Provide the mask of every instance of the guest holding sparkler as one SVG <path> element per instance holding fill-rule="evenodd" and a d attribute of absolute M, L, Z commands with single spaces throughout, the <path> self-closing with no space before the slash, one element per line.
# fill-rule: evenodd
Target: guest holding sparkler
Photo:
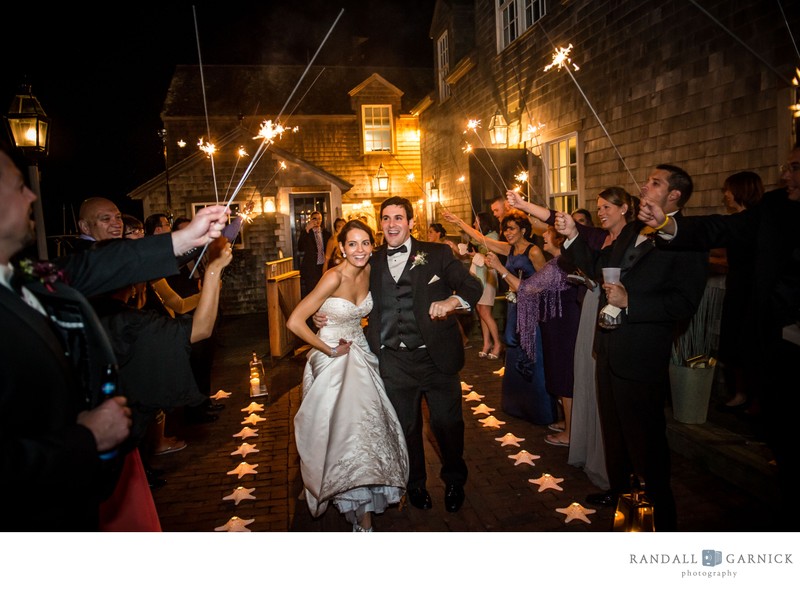
<path fill-rule="evenodd" d="M 582 467 L 593 484 L 602 489 L 609 488 L 604 449 L 597 405 L 596 370 L 593 349 L 597 319 L 600 287 L 581 270 L 575 268 L 571 281 L 582 281 L 586 288 L 582 296 L 581 312 L 575 344 L 574 359 L 574 380 L 568 463 L 574 466 Z M 573 212 L 572 217 L 576 224 L 576 229 L 593 249 L 600 250 L 610 246 L 627 223 L 635 219 L 635 198 L 619 187 L 611 187 L 600 192 L 597 199 L 598 217 L 601 224 L 599 228 L 581 223 L 576 215 L 580 210 Z M 507 197 L 511 205 L 520 209 L 546 223 L 554 223 L 558 212 L 524 200 L 516 192 L 508 192 Z M 549 426 L 551 430 L 558 432 L 567 426 L 558 422 Z M 566 261 L 562 258 L 561 265 L 567 267 Z"/>
<path fill-rule="evenodd" d="M 296 307 L 287 321 L 288 328 L 314 348 L 309 353 L 303 377 L 303 400 L 294 420 L 296 445 L 301 459 L 301 469 L 309 511 L 316 517 L 323 514 L 331 501 L 344 514 L 356 533 L 373 531 L 372 513 L 382 513 L 389 505 L 400 502 L 408 479 L 408 454 L 402 428 L 387 394 L 379 370 L 377 356 L 370 351 L 362 326 L 362 319 L 372 311 L 373 302 L 370 287 L 370 260 L 374 246 L 373 230 L 358 220 L 351 220 L 344 225 L 337 238 L 343 262 L 327 271 L 311 292 Z M 308 326 L 308 319 L 318 311 L 327 316 L 327 323 L 316 335 Z"/>
<path fill-rule="evenodd" d="M 638 219 L 660 232 L 656 244 L 660 250 L 706 249 L 738 243 L 750 245 L 755 252 L 754 275 L 749 286 L 749 305 L 751 309 L 752 339 L 747 360 L 754 370 L 756 392 L 765 426 L 769 428 L 765 436 L 776 460 L 783 507 L 791 507 L 796 497 L 796 479 L 800 466 L 797 453 L 796 422 L 800 411 L 796 394 L 789 385 L 796 384 L 797 361 L 800 357 L 800 249 L 796 225 L 800 215 L 800 143 L 789 152 L 786 162 L 780 167 L 782 186 L 763 195 L 760 203 L 739 213 L 729 215 L 689 216 L 679 219 L 668 214 L 669 210 L 653 202 L 644 203 Z M 799 519 L 792 512 L 781 514 L 781 526 L 788 531 L 797 531 Z"/>
<path fill-rule="evenodd" d="M 0 321 L 5 337 L 0 343 L 0 461 L 4 469 L 0 474 L 0 505 L 16 510 L 3 513 L 5 531 L 91 531 L 99 528 L 99 503 L 117 483 L 114 462 L 101 459 L 119 447 L 130 434 L 130 410 L 123 396 L 109 396 L 100 389 L 107 363 L 112 369 L 116 363 L 112 352 L 98 344 L 107 344 L 106 337 L 81 290 L 89 296 L 106 292 L 140 281 L 177 272 L 176 256 L 206 243 L 209 237 L 219 236 L 225 207 L 210 208 L 196 218 L 193 227 L 170 238 L 155 238 L 142 241 L 113 241 L 106 248 L 84 250 L 57 264 L 24 262 L 11 263 L 32 240 L 31 205 L 38 198 L 25 184 L 19 168 L 12 159 L 15 153 L 0 141 L 0 205 L 4 213 L 0 225 Z M 80 342 L 92 346 L 91 355 L 74 345 Z M 48 323 L 52 317 L 71 323 Z"/>
<path fill-rule="evenodd" d="M 559 213 L 556 218 L 556 229 L 567 237 L 563 257 L 597 278 L 602 278 L 601 268 L 621 267 L 621 282 L 602 284 L 601 312 L 622 321 L 612 328 L 597 327 L 595 343 L 598 401 L 610 487 L 609 491 L 588 496 L 587 503 L 616 506 L 618 496 L 630 490 L 632 478 L 643 479 L 646 491 L 655 508 L 655 526 L 657 530 L 670 531 L 678 529 L 675 502 L 670 483 L 670 449 L 667 441 L 664 408 L 670 392 L 668 369 L 674 333 L 678 322 L 690 319 L 697 308 L 706 287 L 708 254 L 700 252 L 669 252 L 655 248 L 650 234 L 642 233 L 644 224 L 638 221 L 627 223 L 610 247 L 597 250 L 585 240 L 569 214 Z M 693 187 L 692 179 L 682 168 L 660 163 L 651 173 L 641 189 L 641 199 L 661 205 L 672 216 L 680 216 L 679 210 L 690 198 Z"/>
<path fill-rule="evenodd" d="M 530 348 L 521 348 L 519 327 L 517 321 L 517 294 L 520 284 L 545 267 L 546 260 L 542 251 L 530 242 L 531 224 L 527 216 L 517 209 L 503 218 L 501 230 L 507 242 L 491 239 L 471 227 L 449 211 L 443 213 L 447 221 L 456 225 L 469 236 L 483 243 L 491 252 L 485 256 L 486 264 L 497 271 L 501 278 L 508 283 L 510 291 L 507 295 L 507 316 L 504 337 L 506 347 L 505 370 L 503 375 L 501 408 L 508 414 L 541 425 L 551 424 L 557 419 L 555 400 L 547 393 L 544 377 L 543 350 L 541 343 L 541 333 L 537 330 Z M 507 257 L 505 267 L 500 261 L 497 254 Z M 532 359 L 528 354 L 528 350 L 536 354 Z"/>

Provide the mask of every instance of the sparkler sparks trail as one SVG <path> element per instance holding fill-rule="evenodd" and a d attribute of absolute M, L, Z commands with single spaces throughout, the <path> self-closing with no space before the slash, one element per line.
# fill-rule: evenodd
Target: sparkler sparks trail
<path fill-rule="evenodd" d="M 622 155 L 614 142 L 605 126 L 578 82 L 574 76 L 572 70 L 568 67 L 563 68 L 569 75 L 589 108 L 595 117 L 630 177 L 640 193 L 641 189 L 636 179 L 628 167 Z M 553 62 L 543 70 L 547 71 L 555 65 L 559 65 L 559 71 L 561 66 L 567 58 L 566 56 L 573 47 L 570 43 L 568 48 L 559 48 L 553 56 Z M 539 21 L 540 27 L 550 43 L 549 36 Z M 566 55 L 563 55 L 562 49 L 566 51 Z"/>
<path fill-rule="evenodd" d="M 207 157 L 212 158 L 214 153 L 216 152 L 216 148 L 215 144 L 209 142 L 205 142 L 202 136 L 198 142 L 198 146 L 201 151 L 205 153 Z"/>
<path fill-rule="evenodd" d="M 342 16 L 344 9 L 341 9 L 336 18 L 323 39 L 287 99 L 276 118 L 276 122 L 280 121 L 282 116 L 291 100 L 328 39 Z M 230 207 L 230 205 L 238 193 L 251 172 L 263 154 L 268 144 L 266 137 L 259 147 L 250 163 L 244 172 L 235 189 L 226 203 L 226 207 Z M 196 261 L 194 268 L 190 273 L 190 277 L 194 273 L 208 247 L 208 242 L 202 250 Z M 196 16 L 195 18 L 195 27 L 199 55 L 199 35 L 197 31 Z M 204 82 L 202 82 L 203 94 L 205 103 L 205 97 Z M 203 81 L 202 72 L 202 62 L 200 66 L 201 78 L 201 82 Z M 216 192 L 216 179 L 214 175 L 214 184 Z M 206 111 L 206 118 L 208 123 L 208 116 Z M 212 161 L 212 171 L 213 169 L 213 159 Z"/>
<path fill-rule="evenodd" d="M 576 72 L 580 69 L 577 64 L 574 64 L 569 56 L 569 54 L 573 47 L 571 43 L 567 48 L 559 47 L 552 56 L 553 60 L 549 65 L 544 68 L 545 73 L 556 65 L 560 71 L 563 67 L 567 67 L 568 70 L 571 65 Z"/>

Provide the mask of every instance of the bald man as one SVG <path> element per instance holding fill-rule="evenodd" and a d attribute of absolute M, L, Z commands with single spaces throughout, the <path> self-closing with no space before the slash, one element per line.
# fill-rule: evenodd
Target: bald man
<path fill-rule="evenodd" d="M 85 200 L 80 206 L 78 225 L 81 233 L 80 238 L 86 241 L 101 241 L 101 240 L 122 238 L 123 228 L 122 215 L 115 203 L 103 197 L 93 197 Z"/>

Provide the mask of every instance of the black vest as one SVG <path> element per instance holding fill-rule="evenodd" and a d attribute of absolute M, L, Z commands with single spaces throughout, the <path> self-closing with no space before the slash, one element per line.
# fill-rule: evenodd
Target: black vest
<path fill-rule="evenodd" d="M 386 265 L 381 277 L 382 310 L 381 323 L 381 345 L 397 351 L 402 342 L 407 348 L 413 350 L 425 344 L 415 320 L 413 308 L 413 293 L 411 284 L 410 273 L 406 267 L 396 283 Z"/>

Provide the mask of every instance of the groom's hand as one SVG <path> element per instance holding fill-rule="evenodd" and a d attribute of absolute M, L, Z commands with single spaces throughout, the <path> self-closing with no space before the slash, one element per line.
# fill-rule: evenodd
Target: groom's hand
<path fill-rule="evenodd" d="M 445 317 L 460 305 L 460 301 L 454 297 L 449 297 L 448 299 L 431 303 L 429 310 L 429 315 L 432 320 L 447 318 Z"/>
<path fill-rule="evenodd" d="M 318 329 L 326 326 L 327 322 L 327 317 L 325 314 L 318 311 L 312 317 L 314 324 Z"/>

